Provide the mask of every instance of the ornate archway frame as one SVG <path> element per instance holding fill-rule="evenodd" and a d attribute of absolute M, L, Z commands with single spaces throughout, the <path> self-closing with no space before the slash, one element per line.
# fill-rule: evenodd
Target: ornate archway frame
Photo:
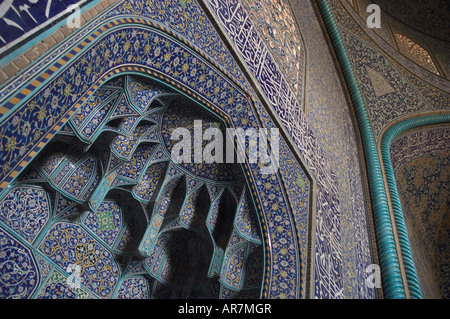
<path fill-rule="evenodd" d="M 0 136 L 2 148 L 0 179 L 0 194 L 11 186 L 17 177 L 57 133 L 81 105 L 104 83 L 114 77 L 125 74 L 136 74 L 157 80 L 190 98 L 222 118 L 230 127 L 253 128 L 263 127 L 268 128 L 277 127 L 265 111 L 258 110 L 249 93 L 222 68 L 205 54 L 193 46 L 185 39 L 169 29 L 143 17 L 117 16 L 90 25 L 87 33 L 74 44 L 64 43 L 35 64 L 22 76 L 8 86 L 0 96 Z M 246 162 L 243 166 L 259 217 L 264 240 L 265 264 L 261 298 L 298 298 L 303 296 L 306 276 L 306 250 L 305 237 L 309 231 L 310 204 L 300 211 L 293 205 L 300 205 L 291 199 L 302 195 L 303 201 L 311 202 L 312 179 L 293 155 L 282 136 L 280 140 L 280 168 L 286 174 L 261 175 L 259 165 Z M 197 71 L 205 77 L 203 81 L 198 73 L 193 82 L 183 66 L 198 66 Z M 301 190 L 293 190 L 297 176 L 301 176 L 306 183 Z M 135 45 L 136 40 L 143 42 L 158 39 L 148 52 L 144 45 Z M 179 57 L 179 63 L 174 65 L 174 58 L 166 58 L 166 54 Z M 32 123 L 31 128 L 25 132 L 21 123 Z M 269 198 L 269 194 L 275 194 L 276 201 Z M 96 63 L 95 56 L 100 56 L 101 60 Z M 291 173 L 294 178 L 287 179 Z M 134 43 L 127 42 L 134 38 Z M 131 56 L 130 61 L 124 60 Z"/>
<path fill-rule="evenodd" d="M 383 167 L 389 202 L 395 224 L 396 237 L 398 238 L 398 243 L 407 282 L 408 292 L 411 298 L 418 299 L 423 298 L 419 280 L 415 266 L 401 203 L 393 167 L 391 160 L 390 151 L 392 143 L 399 135 L 415 128 L 431 126 L 437 124 L 450 123 L 450 113 L 436 114 L 418 116 L 404 119 L 399 122 L 392 125 L 385 129 L 381 137 L 379 148 L 382 155 Z"/>

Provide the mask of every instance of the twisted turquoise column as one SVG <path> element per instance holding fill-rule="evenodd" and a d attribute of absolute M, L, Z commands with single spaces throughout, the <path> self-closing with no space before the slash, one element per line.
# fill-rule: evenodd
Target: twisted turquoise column
<path fill-rule="evenodd" d="M 385 298 L 394 299 L 402 299 L 406 298 L 402 280 L 393 231 L 383 179 L 379 157 L 374 136 L 365 105 L 363 100 L 352 68 L 338 29 L 328 4 L 326 0 L 317 0 L 317 4 L 331 40 L 346 82 L 354 107 L 362 138 L 363 147 L 365 154 L 369 186 L 372 202 L 374 221 L 383 288 Z"/>
<path fill-rule="evenodd" d="M 424 116 L 416 118 L 410 118 L 394 125 L 387 130 L 383 135 L 381 142 L 381 148 L 382 156 L 393 212 L 396 225 L 397 234 L 399 239 L 400 247 L 411 298 L 423 299 L 423 297 L 418 278 L 413 258 L 401 204 L 392 164 L 390 157 L 390 148 L 393 141 L 397 136 L 406 131 L 418 127 L 444 123 L 450 123 L 450 114 L 438 114 L 436 115 Z"/>

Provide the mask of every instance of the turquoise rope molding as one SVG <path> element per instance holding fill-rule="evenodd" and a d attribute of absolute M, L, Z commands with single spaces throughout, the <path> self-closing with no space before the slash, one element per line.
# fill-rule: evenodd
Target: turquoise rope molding
<path fill-rule="evenodd" d="M 406 131 L 412 129 L 419 127 L 437 124 L 450 123 L 450 114 L 439 114 L 435 115 L 423 116 L 405 120 L 392 126 L 386 130 L 382 137 L 380 148 L 381 149 L 385 172 L 389 190 L 391 203 L 395 220 L 397 233 L 400 245 L 406 275 L 411 298 L 423 299 L 423 297 L 414 262 L 411 249 L 404 217 L 396 182 L 393 168 L 390 156 L 390 147 L 395 138 Z"/>
<path fill-rule="evenodd" d="M 363 147 L 365 154 L 369 186 L 372 202 L 374 221 L 381 273 L 383 290 L 385 298 L 392 299 L 406 299 L 405 290 L 403 284 L 393 231 L 384 184 L 376 143 L 370 122 L 362 96 L 350 63 L 350 61 L 329 5 L 326 0 L 317 0 L 317 5 L 328 32 L 347 85 L 354 107 L 357 120 L 361 133 Z"/>

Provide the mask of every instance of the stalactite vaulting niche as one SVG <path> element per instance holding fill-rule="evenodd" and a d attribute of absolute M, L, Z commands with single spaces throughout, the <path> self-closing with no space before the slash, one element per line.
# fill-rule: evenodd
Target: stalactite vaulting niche
<path fill-rule="evenodd" d="M 50 143 L 43 149 L 0 200 L 0 220 L 26 240 L 38 253 L 42 278 L 33 270 L 33 258 L 2 234 L 1 248 L 9 245 L 9 251 L 23 252 L 22 263 L 17 265 L 4 254 L 0 258 L 2 281 L 0 288 L 0 298 L 22 297 L 34 289 L 24 289 L 24 285 L 38 286 L 50 269 L 52 278 L 35 293 L 34 298 L 203 298 L 260 297 L 264 263 L 262 242 L 257 213 L 240 164 L 179 163 L 172 160 L 171 151 L 175 142 L 170 138 L 174 129 L 181 127 L 193 130 L 194 121 L 202 121 L 202 132 L 209 127 L 225 130 L 223 121 L 191 100 L 154 81 L 138 76 L 126 75 L 114 78 L 102 85 L 76 112 Z"/>

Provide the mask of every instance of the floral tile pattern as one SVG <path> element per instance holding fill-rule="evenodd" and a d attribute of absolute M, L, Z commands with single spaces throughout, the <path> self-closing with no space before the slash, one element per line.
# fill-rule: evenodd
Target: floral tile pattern
<path fill-rule="evenodd" d="M 365 11 L 368 1 L 359 1 L 358 5 L 361 17 L 356 14 L 349 1 L 329 0 L 329 5 L 344 47 L 368 116 L 371 131 L 362 132 L 362 134 L 373 133 L 376 143 L 380 142 L 387 130 L 394 125 L 404 123 L 413 118 L 419 121 L 423 117 L 448 111 L 448 87 L 450 82 L 444 77 L 428 71 L 399 53 L 398 48 L 391 47 L 392 41 L 385 42 L 375 35 L 379 30 L 374 31 L 367 28 Z M 399 138 L 391 147 L 391 158 L 395 169 L 402 170 L 400 181 L 402 202 L 407 201 L 407 211 L 435 211 L 434 217 L 439 215 L 423 195 L 424 189 L 434 193 L 431 198 L 442 195 L 442 189 L 438 192 L 430 186 L 430 180 L 424 177 L 429 174 L 437 174 L 436 165 L 441 168 L 446 162 L 445 156 L 433 154 L 434 148 L 427 138 L 438 137 L 433 139 L 438 150 L 448 149 L 446 135 L 430 129 L 430 134 L 420 134 L 414 138 L 412 133 L 409 137 Z M 413 11 L 410 4 L 396 4 L 380 1 L 384 6 L 398 11 L 401 7 L 408 18 Z M 407 225 L 409 234 L 411 228 L 415 240 L 426 233 L 422 226 L 415 227 L 420 223 L 417 219 Z M 427 267 L 422 261 L 429 260 L 429 256 L 422 255 L 417 261 L 423 270 Z M 419 50 L 412 41 L 408 50 Z M 422 252 L 412 246 L 414 254 Z M 428 284 L 434 281 L 427 278 L 423 281 Z M 429 52 L 420 51 L 425 57 Z M 422 7 L 417 4 L 416 9 L 420 11 Z M 419 38 L 422 30 L 416 30 Z M 423 167 L 419 163 L 423 160 Z M 435 22 L 440 23 L 438 18 Z"/>
<path fill-rule="evenodd" d="M 271 109 L 287 131 L 292 142 L 299 151 L 306 166 L 317 183 L 316 200 L 313 206 L 316 237 L 312 241 L 314 264 L 312 272 L 314 285 L 311 289 L 311 295 L 318 298 L 372 298 L 375 292 L 359 287 L 364 286 L 365 267 L 372 263 L 365 211 L 364 196 L 361 183 L 356 139 L 344 93 L 340 94 L 340 81 L 332 71 L 334 67 L 332 57 L 324 54 L 328 49 L 325 39 L 317 35 L 321 33 L 319 22 L 313 23 L 314 7 L 299 1 L 265 1 L 265 9 L 260 8 L 259 4 L 248 1 L 231 0 L 217 1 L 206 1 L 215 19 L 219 21 L 240 57 L 259 86 Z M 299 46 L 298 67 L 287 64 L 295 46 Z M 303 178 L 295 173 L 296 180 L 287 177 L 286 184 L 301 186 Z M 296 71 L 297 85 L 304 85 L 302 89 L 296 88 L 291 76 Z M 280 49 L 275 43 L 289 41 L 287 46 Z M 291 51 L 285 52 L 281 63 L 279 56 L 282 49 Z M 356 241 L 362 242 L 359 246 L 352 245 Z M 298 22 L 298 29 L 293 25 Z M 278 18 L 282 13 L 283 19 Z M 296 10 L 302 12 L 294 14 Z"/>
<path fill-rule="evenodd" d="M 13 233 L 14 237 L 5 234 L 5 245 L 0 252 L 4 259 L 14 256 L 11 246 L 17 240 L 22 252 L 30 254 L 20 273 L 11 272 L 14 259 L 2 263 L 4 286 L 11 289 L 2 290 L 2 298 L 17 297 L 16 288 L 24 298 L 126 298 L 201 297 L 206 298 L 237 297 L 243 289 L 247 297 L 259 298 L 263 280 L 264 258 L 259 218 L 254 207 L 254 199 L 245 185 L 242 173 L 235 171 L 230 181 L 226 164 L 216 164 L 214 170 L 205 169 L 202 165 L 192 167 L 175 164 L 171 158 L 170 141 L 163 138 L 175 128 L 192 125 L 194 120 L 202 120 L 206 127 L 223 123 L 220 118 L 212 117 L 192 101 L 170 91 L 172 100 L 163 102 L 152 99 L 139 112 L 137 124 L 129 136 L 107 129 L 130 114 L 118 115 L 113 109 L 122 107 L 122 97 L 127 96 L 127 103 L 132 103 L 131 89 L 136 95 L 148 94 L 151 82 L 145 79 L 139 87 L 146 91 L 142 94 L 135 91 L 140 77 L 123 76 L 121 81 L 108 82 L 84 103 L 92 106 L 103 96 L 106 89 L 113 86 L 122 91 L 114 95 L 111 110 L 94 133 L 95 138 L 89 141 L 63 130 L 57 136 L 57 141 L 50 143 L 17 180 L 17 186 L 7 190 L 0 202 L 2 208 L 1 225 Z M 95 112 L 102 113 L 102 108 L 81 106 L 86 118 L 95 119 Z M 163 111 L 147 121 L 148 111 L 154 110 L 154 104 L 158 104 Z M 134 138 L 143 131 L 148 133 L 151 127 L 151 138 Z M 117 137 L 129 141 L 117 151 Z M 16 285 L 10 284 L 11 276 L 23 276 Z M 68 122 L 72 132 L 83 129 Z M 84 177 L 73 178 L 75 172 L 82 172 Z M 131 156 L 121 156 L 123 150 L 129 151 Z M 155 89 L 151 96 L 157 96 L 160 89 Z M 40 262 L 38 267 L 34 261 L 33 254 Z M 182 111 L 186 116 L 173 116 Z M 28 241 L 26 248 L 19 241 Z M 85 181 L 92 181 L 92 187 Z M 134 143 L 138 146 L 129 148 Z"/>
<path fill-rule="evenodd" d="M 19 241 L 2 229 L 0 229 L 0 269 L 1 273 L 0 280 L 0 296 L 2 299 L 11 298 L 30 298 L 35 291 L 39 283 L 39 272 L 35 261 L 30 251 Z"/>
<path fill-rule="evenodd" d="M 251 181 L 250 192 L 263 227 L 261 242 L 265 249 L 263 254 L 269 267 L 264 274 L 264 297 L 293 298 L 305 296 L 308 258 L 313 258 L 313 294 L 317 297 L 372 297 L 370 291 L 357 291 L 364 282 L 364 267 L 370 260 L 370 248 L 368 244 L 364 204 L 358 164 L 347 174 L 341 173 L 358 161 L 349 120 L 345 119 L 336 124 L 345 127 L 337 134 L 319 131 L 317 117 L 302 112 L 303 99 L 301 86 L 306 84 L 302 62 L 291 75 L 277 57 L 295 52 L 273 52 L 274 46 L 270 47 L 271 34 L 263 40 L 264 28 L 261 8 L 244 6 L 236 1 L 208 1 L 203 4 L 228 17 L 234 9 L 239 9 L 236 17 L 248 27 L 235 34 L 235 45 L 241 49 L 245 62 L 257 80 L 272 109 L 261 102 L 199 4 L 190 0 L 158 2 L 119 1 L 116 6 L 68 39 L 49 56 L 36 63 L 26 76 L 18 78 L 0 91 L 2 122 L 0 129 L 1 167 L 2 197 L 11 195 L 4 187 L 18 178 L 33 178 L 40 183 L 52 181 L 62 193 L 55 195 L 58 199 L 66 196 L 65 210 L 53 208 L 62 219 L 80 214 L 73 202 L 84 201 L 96 191 L 92 203 L 98 209 L 109 193 L 122 188 L 133 189 L 130 193 L 144 205 L 149 203 L 161 188 L 162 176 L 173 178 L 198 174 L 211 196 L 211 205 L 219 205 L 223 188 L 217 187 L 217 169 L 201 167 L 152 166 L 159 161 L 169 163 L 166 148 L 144 146 L 156 142 L 160 120 L 167 124 L 171 117 L 169 112 L 161 115 L 174 92 L 188 95 L 222 118 L 225 126 L 264 127 L 269 128 L 283 125 L 290 141 L 280 140 L 280 170 L 277 176 L 260 176 L 258 165 L 248 165 L 244 176 Z M 80 159 L 52 158 L 62 161 L 56 170 L 44 174 L 42 170 L 33 171 L 29 164 L 28 177 L 20 173 L 58 132 L 80 139 L 89 153 L 101 146 L 95 143 L 109 134 L 117 134 L 114 156 L 100 159 L 95 163 Z M 138 287 L 141 296 L 151 296 L 154 291 L 170 294 L 157 280 L 144 285 L 140 273 L 124 280 L 121 296 L 128 297 L 132 287 Z M 236 255 L 228 257 L 230 270 L 239 258 L 252 259 L 254 246 L 248 244 L 245 248 L 236 246 Z M 350 141 L 352 152 L 333 152 L 329 137 L 336 140 L 343 135 Z M 125 223 L 117 240 L 116 252 L 123 250 L 134 229 Z M 311 228 L 308 219 L 310 212 L 315 213 L 313 255 L 309 256 L 308 232 Z M 221 285 L 219 296 L 232 296 L 243 282 L 238 280 L 229 286 Z M 93 235 L 99 229 L 112 232 L 109 212 L 105 211 Z M 185 231 L 174 220 L 168 237 L 183 238 Z M 75 184 L 79 174 L 93 174 L 92 184 Z M 183 177 L 187 194 L 201 189 L 200 184 L 190 184 L 189 178 Z M 381 60 L 380 65 L 369 66 L 383 76 L 390 71 Z M 312 177 L 317 186 L 317 195 L 312 205 L 310 201 Z M 226 171 L 231 174 L 221 182 L 236 181 L 237 171 Z M 389 82 L 391 88 L 398 90 L 407 83 Z M 227 191 L 235 195 L 239 203 L 241 193 L 228 186 Z M 137 73 L 158 79 L 158 83 L 144 80 Z M 151 222 L 151 212 L 144 210 L 142 217 Z M 59 188 L 60 179 L 69 181 L 67 188 Z M 361 68 L 368 88 L 372 82 Z M 149 182 L 154 190 L 142 194 Z M 160 90 L 148 89 L 149 84 L 160 86 Z M 152 157 L 152 163 L 143 163 L 146 156 Z M 123 72 L 135 74 L 127 77 L 117 76 Z M 160 274 L 168 274 L 168 269 L 158 268 Z M 130 160 L 139 166 L 122 165 Z M 151 167 L 159 172 L 161 177 L 150 172 Z M 296 148 L 301 159 L 293 154 L 292 148 Z M 351 247 L 355 241 L 362 242 L 359 247 Z M 228 26 L 242 26 L 237 20 Z M 23 89 L 31 90 L 33 94 L 25 95 Z M 301 59 L 308 51 L 300 49 Z M 150 104 L 155 108 L 145 114 Z M 160 95 L 156 104 L 153 94 Z M 253 20 L 244 18 L 254 13 Z M 73 171 L 69 167 L 73 164 L 78 168 Z M 280 2 L 286 13 L 286 3 Z M 168 135 L 163 135 L 167 147 Z M 170 84 L 169 91 L 162 83 Z M 368 56 L 377 57 L 368 50 Z M 87 168 L 96 168 L 95 174 Z M 94 188 L 100 182 L 103 188 Z M 125 18 L 134 22 L 132 27 Z M 276 123 L 270 115 L 275 114 Z M 130 88 L 123 92 L 124 85 Z"/>
<path fill-rule="evenodd" d="M 450 130 L 447 126 L 438 128 L 425 128 L 406 133 L 394 141 L 391 146 L 391 156 L 403 211 L 408 231 L 408 236 L 411 243 L 415 265 L 417 269 L 424 298 L 446 299 L 450 298 L 449 265 L 450 258 L 449 231 L 450 227 L 448 215 L 449 208 L 448 198 L 450 182 L 449 167 L 450 151 L 449 153 Z"/>

